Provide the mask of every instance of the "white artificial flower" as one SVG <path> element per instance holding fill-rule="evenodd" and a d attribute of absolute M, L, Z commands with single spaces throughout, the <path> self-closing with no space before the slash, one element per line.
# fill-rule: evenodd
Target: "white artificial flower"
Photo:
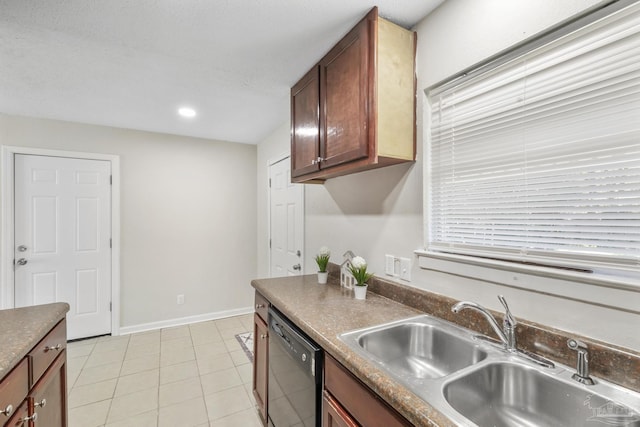
<path fill-rule="evenodd" d="M 319 250 L 318 255 L 323 256 L 330 256 L 330 251 L 328 247 L 324 246 L 322 246 Z"/>
<path fill-rule="evenodd" d="M 351 261 L 351 265 L 352 265 L 354 269 L 359 269 L 368 267 L 367 266 L 367 264 L 364 258 L 359 256 L 355 256 Z"/>

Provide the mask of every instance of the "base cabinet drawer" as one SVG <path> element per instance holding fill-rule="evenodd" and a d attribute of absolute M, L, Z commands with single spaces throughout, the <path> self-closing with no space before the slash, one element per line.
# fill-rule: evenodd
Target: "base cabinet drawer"
<path fill-rule="evenodd" d="M 352 421 L 363 426 L 408 427 L 412 425 L 379 397 L 338 362 L 329 355 L 325 353 L 325 389 L 349 415 Z M 348 426 L 353 424 L 332 424 Z"/>
<path fill-rule="evenodd" d="M 324 391 L 323 395 L 322 412 L 322 427 L 359 427 L 356 422 L 347 412 L 328 392 Z"/>
<path fill-rule="evenodd" d="M 255 311 L 266 324 L 268 321 L 268 317 L 269 301 L 263 296 L 259 293 L 255 291 Z"/>
<path fill-rule="evenodd" d="M 28 355 L 31 365 L 30 386 L 33 386 L 40 378 L 51 364 L 66 348 L 66 321 L 63 319 L 38 343 Z"/>

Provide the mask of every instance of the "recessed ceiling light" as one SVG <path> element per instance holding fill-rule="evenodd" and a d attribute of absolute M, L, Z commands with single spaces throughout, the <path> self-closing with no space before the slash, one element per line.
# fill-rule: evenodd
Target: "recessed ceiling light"
<path fill-rule="evenodd" d="M 195 117 L 196 115 L 196 111 L 193 109 L 189 107 L 182 107 L 178 109 L 178 114 L 183 117 L 190 118 Z"/>

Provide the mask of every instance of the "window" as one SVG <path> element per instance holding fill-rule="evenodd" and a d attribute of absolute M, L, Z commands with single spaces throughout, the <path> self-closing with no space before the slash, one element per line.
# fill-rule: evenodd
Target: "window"
<path fill-rule="evenodd" d="M 457 80 L 428 92 L 430 115 L 428 159 L 425 177 L 427 188 L 427 252 L 537 264 L 621 276 L 636 276 L 640 270 L 640 5 L 636 3 L 594 20 L 561 36 L 500 61 L 499 65 L 476 70 Z"/>

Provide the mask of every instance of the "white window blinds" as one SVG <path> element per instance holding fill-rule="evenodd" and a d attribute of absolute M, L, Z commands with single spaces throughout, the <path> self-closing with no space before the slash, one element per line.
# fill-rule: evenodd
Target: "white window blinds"
<path fill-rule="evenodd" d="M 587 269 L 610 268 L 637 272 L 640 265 L 640 3 L 614 13 L 457 85 L 429 92 L 431 114 L 428 183 L 428 250 L 432 251 Z"/>

